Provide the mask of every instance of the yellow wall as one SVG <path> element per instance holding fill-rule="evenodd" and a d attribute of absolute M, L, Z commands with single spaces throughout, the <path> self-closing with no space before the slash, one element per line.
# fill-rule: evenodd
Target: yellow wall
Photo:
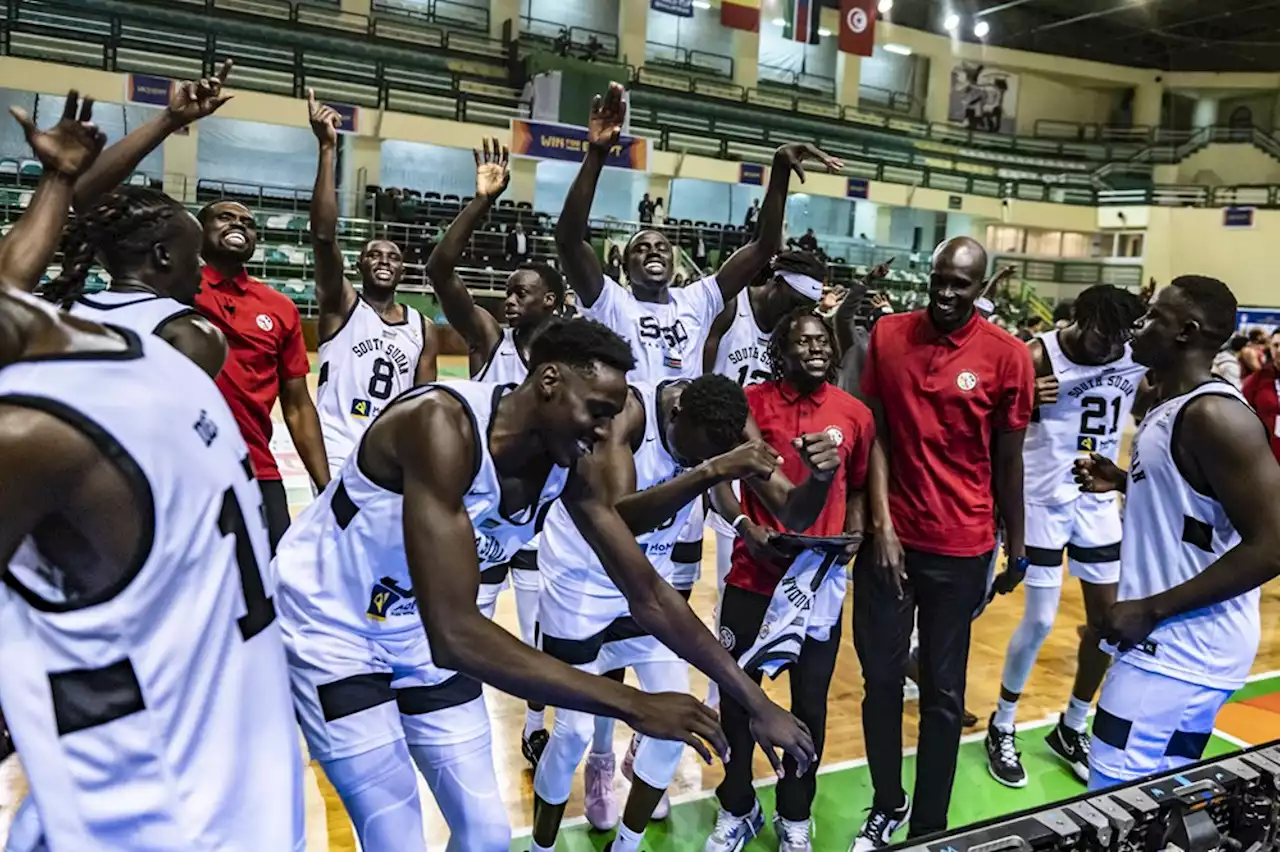
<path fill-rule="evenodd" d="M 1147 233 L 1145 270 L 1163 284 L 1180 274 L 1203 274 L 1220 278 L 1230 286 L 1240 304 L 1256 306 L 1280 306 L 1280 289 L 1277 285 L 1273 268 L 1274 248 L 1280 236 L 1280 211 L 1255 210 L 1255 228 L 1242 230 L 1223 228 L 1223 209 L 1164 208 L 1151 210 Z"/>
<path fill-rule="evenodd" d="M 1016 107 L 1017 133 L 1032 136 L 1037 121 L 1048 120 L 1097 124 L 1109 123 L 1124 91 L 1118 88 L 1089 88 L 1070 81 L 1065 82 L 1039 74 L 1023 73 L 1019 75 L 1019 89 Z"/>
<path fill-rule="evenodd" d="M 1181 184 L 1198 184 L 1210 186 L 1223 186 L 1280 183 L 1280 162 L 1250 144 L 1214 144 L 1188 157 L 1176 166 L 1176 181 Z"/>

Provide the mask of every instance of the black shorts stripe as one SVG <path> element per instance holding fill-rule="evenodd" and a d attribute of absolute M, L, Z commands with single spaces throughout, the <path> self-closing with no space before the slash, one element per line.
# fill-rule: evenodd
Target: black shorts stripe
<path fill-rule="evenodd" d="M 693 542 L 678 542 L 673 546 L 672 553 L 672 562 L 680 564 L 696 564 L 701 562 L 703 554 L 703 540 Z"/>
<path fill-rule="evenodd" d="M 595 661 L 605 643 L 650 636 L 629 614 L 615 619 L 605 628 L 592 636 L 581 639 L 565 639 L 543 634 L 541 638 L 541 650 L 556 659 L 569 665 L 580 666 Z M 690 590 L 679 590 L 679 594 L 686 600 L 690 598 Z"/>
<path fill-rule="evenodd" d="M 482 571 L 480 581 L 481 585 L 494 585 L 502 583 L 506 579 L 510 567 L 510 563 L 505 563 L 491 567 Z"/>
<path fill-rule="evenodd" d="M 482 683 L 462 674 L 457 674 L 442 683 L 432 686 L 409 687 L 396 690 L 396 700 L 399 711 L 406 715 L 419 715 L 465 704 L 480 697 L 482 693 Z"/>
<path fill-rule="evenodd" d="M 316 689 L 325 722 L 333 721 L 391 701 L 395 700 L 395 692 L 389 687 L 393 676 L 389 673 L 369 673 L 356 675 L 330 683 L 321 685 Z"/>
<path fill-rule="evenodd" d="M 512 570 L 519 570 L 538 571 L 537 550 L 520 550 L 514 555 L 510 561 L 510 566 Z"/>
<path fill-rule="evenodd" d="M 131 661 L 126 658 L 102 668 L 51 673 L 49 679 L 57 732 L 61 736 L 105 724 L 146 709 L 144 700 Z"/>
<path fill-rule="evenodd" d="M 1133 722 L 1119 718 L 1099 705 L 1093 724 L 1093 734 L 1102 742 L 1119 750 L 1125 750 L 1132 727 Z"/>
<path fill-rule="evenodd" d="M 1026 546 L 1025 551 L 1030 564 L 1043 567 L 1059 567 L 1062 563 L 1062 550 Z"/>
<path fill-rule="evenodd" d="M 340 528 L 345 530 L 360 510 L 350 497 L 345 487 L 345 482 L 340 480 L 331 499 L 331 509 Z"/>
<path fill-rule="evenodd" d="M 1096 547 L 1086 547 L 1072 544 L 1068 544 L 1067 550 L 1069 558 L 1084 564 L 1101 564 L 1119 561 L 1121 544 L 1117 543 Z"/>
<path fill-rule="evenodd" d="M 1166 749 L 1165 756 L 1189 759 L 1193 761 L 1200 760 L 1211 736 L 1211 732 L 1199 733 L 1192 733 L 1179 730 L 1174 732 Z"/>

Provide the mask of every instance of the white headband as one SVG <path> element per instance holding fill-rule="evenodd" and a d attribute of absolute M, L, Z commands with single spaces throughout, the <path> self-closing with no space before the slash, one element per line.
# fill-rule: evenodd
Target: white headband
<path fill-rule="evenodd" d="M 821 299 L 823 292 L 823 286 L 822 282 L 809 276 L 800 273 L 781 271 L 777 274 L 794 290 L 801 295 L 816 301 Z"/>

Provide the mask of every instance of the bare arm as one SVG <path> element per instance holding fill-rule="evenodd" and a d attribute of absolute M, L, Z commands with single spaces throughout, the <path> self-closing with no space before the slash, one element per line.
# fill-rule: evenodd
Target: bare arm
<path fill-rule="evenodd" d="M 993 484 L 995 500 L 1005 533 L 1006 544 L 1010 558 L 1015 559 L 1025 554 L 1024 502 L 1023 497 L 1024 477 L 1023 447 L 1026 429 L 1016 430 L 996 430 L 993 441 Z"/>
<path fill-rule="evenodd" d="M 438 366 L 439 344 L 438 330 L 434 322 L 423 317 L 423 347 L 415 371 L 415 385 L 425 384 L 436 381 L 438 377 Z"/>
<path fill-rule="evenodd" d="M 308 89 L 308 106 L 310 126 L 317 139 L 319 151 L 316 174 L 310 206 L 310 234 L 314 257 L 315 294 L 319 307 L 322 340 L 333 332 L 330 327 L 340 323 L 354 305 L 357 296 L 354 288 L 346 278 L 343 257 L 338 240 L 338 216 L 336 174 L 339 117 L 335 110 L 316 101 L 314 90 Z"/>
<path fill-rule="evenodd" d="M 856 315 L 868 289 L 868 283 L 864 280 L 855 280 L 850 285 L 845 296 L 837 307 L 833 319 L 833 324 L 836 334 L 838 344 L 842 352 L 847 351 L 853 346 L 856 327 Z"/>
<path fill-rule="evenodd" d="M 781 247 L 786 200 L 793 171 L 803 184 L 806 176 L 802 164 L 806 159 L 818 159 L 831 171 L 843 168 L 842 163 L 830 157 L 812 145 L 804 143 L 793 143 L 779 147 L 774 156 L 769 183 L 761 209 L 755 238 L 733 254 L 720 268 L 716 279 L 726 305 L 732 302 L 738 292 L 748 285 Z"/>
<path fill-rule="evenodd" d="M 732 303 L 726 303 L 724 308 L 713 321 L 703 349 L 703 374 L 713 373 L 716 360 L 723 335 L 731 327 L 736 311 L 736 305 Z"/>
<path fill-rule="evenodd" d="M 286 424 L 301 459 L 316 487 L 322 489 L 328 484 L 330 476 L 318 415 L 307 386 L 306 376 L 282 380 L 280 387 L 280 403 Z"/>
<path fill-rule="evenodd" d="M 186 314 L 168 322 L 156 332 L 160 337 L 194 362 L 212 378 L 216 378 L 224 363 L 227 353 L 225 337 L 219 329 L 202 316 Z"/>
<path fill-rule="evenodd" d="M 749 478 L 742 480 L 743 484 L 759 497 L 774 518 L 786 529 L 797 531 L 808 529 L 818 518 L 826 501 L 839 458 L 835 448 L 824 434 L 802 436 L 799 440 L 805 444 L 797 448 L 810 464 L 811 473 L 801 485 L 794 485 L 777 469 L 767 478 Z M 748 441 L 758 441 L 763 444 L 764 440 L 754 419 L 749 418 L 744 433 Z M 823 473 L 817 472 L 819 466 L 823 467 Z"/>
<path fill-rule="evenodd" d="M 427 274 L 449 324 L 461 334 L 472 354 L 485 359 L 497 345 L 502 333 L 498 323 L 490 313 L 477 305 L 465 284 L 454 272 L 476 228 L 487 216 L 493 204 L 509 184 L 508 150 L 500 147 L 495 138 L 491 152 L 489 139 L 484 141 L 483 160 L 481 152 L 474 151 L 477 169 L 477 193 L 450 225 L 428 258 Z"/>

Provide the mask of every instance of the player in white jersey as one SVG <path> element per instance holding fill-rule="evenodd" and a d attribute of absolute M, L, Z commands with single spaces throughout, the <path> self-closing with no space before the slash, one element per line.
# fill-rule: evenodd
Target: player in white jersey
<path fill-rule="evenodd" d="M 757 707 L 757 730 L 770 744 L 808 761 L 813 744 L 798 723 L 763 698 L 674 591 L 653 572 L 611 499 L 589 452 L 628 399 L 624 374 L 635 362 L 623 341 L 598 323 L 575 321 L 551 324 L 533 341 L 528 378 L 516 388 L 465 382 L 410 391 L 390 405 L 368 430 L 336 479 L 293 526 L 279 548 L 280 610 L 289 649 L 296 705 L 310 748 L 344 801 L 365 849 L 425 850 L 412 764 L 420 765 L 453 832 L 454 849 L 507 850 L 510 835 L 489 756 L 488 722 L 476 680 L 513 694 L 587 712 L 620 716 L 645 734 L 692 743 L 709 757 L 700 737 L 724 745 L 712 713 L 687 695 L 652 696 L 577 671 L 525 645 L 487 619 L 477 605 L 481 567 L 504 563 L 533 534 L 538 517 L 558 495 L 641 616 L 640 623 Z"/>
<path fill-rule="evenodd" d="M 0 599 L 0 692 L 36 804 L 47 817 L 27 841 L 54 852 L 73 850 L 304 849 L 302 767 L 288 695 L 284 654 L 273 606 L 274 577 L 266 566 L 267 542 L 245 446 L 222 396 L 194 364 L 161 341 L 60 314 L 44 302 L 0 285 L 0 452 L 6 478 L 0 497 L 0 549 L 9 565 Z M 72 132 L 97 133 L 70 113 L 59 126 L 61 137 L 28 129 L 35 148 L 58 168 L 46 171 L 26 215 L 0 245 L 0 282 L 49 262 L 53 238 L 42 257 L 29 251 L 30 225 L 60 231 L 70 204 L 71 181 L 102 147 L 67 138 Z M 224 759 L 229 747 L 253 756 L 249 764 Z"/>
<path fill-rule="evenodd" d="M 319 312 L 318 326 L 320 366 L 316 403 L 331 476 L 335 476 L 365 430 L 387 402 L 415 385 L 436 380 L 438 344 L 434 323 L 412 307 L 396 302 L 396 289 L 404 274 L 403 254 L 395 243 L 381 238 L 368 241 L 356 265 L 362 281 L 359 294 L 345 276 L 343 256 L 338 240 L 338 212 L 335 174 L 340 116 L 330 107 L 317 103 L 313 90 L 308 90 L 309 121 L 320 149 L 310 211 L 310 230 L 315 262 L 315 289 Z"/>
<path fill-rule="evenodd" d="M 605 96 L 594 100 L 588 122 L 588 149 L 556 225 L 555 238 L 567 284 L 575 293 L 583 316 L 600 321 L 623 337 L 636 355 L 637 365 L 629 378 L 647 382 L 700 375 L 703 349 L 715 317 L 764 269 L 781 244 L 786 197 L 792 172 L 804 179 L 803 161 L 817 159 L 830 171 L 842 165 L 811 145 L 799 143 L 780 146 L 775 155 L 755 237 L 721 264 L 719 272 L 679 288 L 671 287 L 675 274 L 674 248 L 663 231 L 643 228 L 628 241 L 622 256 L 631 291 L 605 275 L 595 249 L 588 239 L 588 220 L 596 187 L 611 146 L 617 141 L 627 115 L 623 86 L 613 82 Z M 672 580 L 681 589 L 691 588 L 700 574 L 704 513 L 699 503 L 681 535 Z M 611 791 L 614 768 L 611 721 L 602 719 L 586 769 L 589 790 Z M 617 818 L 616 804 L 608 792 L 603 799 L 592 796 L 587 803 L 588 818 L 596 828 L 613 826 Z"/>
<path fill-rule="evenodd" d="M 1198 761 L 1211 735 L 1216 714 L 1233 691 L 1243 685 L 1253 663 L 1260 637 L 1258 587 L 1280 574 L 1280 469 L 1271 455 L 1266 431 L 1236 389 L 1211 375 L 1212 358 L 1234 330 L 1237 302 L 1225 283 L 1203 276 L 1182 276 L 1156 295 L 1132 343 L 1134 359 L 1148 367 L 1159 397 L 1138 428 L 1127 475 L 1098 453 L 1075 463 L 1082 490 L 1098 493 L 1118 489 L 1126 494 L 1118 603 L 1111 608 L 1102 635 L 1119 649 L 1104 682 L 1093 727 L 1089 789 L 1099 789 Z"/>
<path fill-rule="evenodd" d="M 530 344 L 534 335 L 562 309 L 565 295 L 563 277 L 545 263 L 523 263 L 508 277 L 503 307 L 507 327 L 502 329 L 491 313 L 477 305 L 456 270 L 475 229 L 484 219 L 509 182 L 509 152 L 495 139 L 484 141 L 483 150 L 474 151 L 477 170 L 475 195 L 450 225 L 428 259 L 427 273 L 448 323 L 462 335 L 468 346 L 470 375 L 476 381 L 500 384 L 519 384 L 526 378 Z M 537 537 L 515 554 L 509 564 L 494 567 L 489 580 L 501 583 L 510 573 L 521 637 L 530 645 L 535 645 L 540 584 L 537 568 Z M 535 768 L 549 736 L 545 728 L 545 706 L 532 702 L 527 709 L 521 751 Z"/>
<path fill-rule="evenodd" d="M 1070 573 L 1080 581 L 1087 622 L 1080 636 L 1076 677 L 1065 712 L 1045 741 L 1084 783 L 1088 781 L 1088 711 L 1110 661 L 1098 645 L 1107 609 L 1115 602 L 1120 567 L 1121 509 L 1117 494 L 1082 494 L 1073 478 L 1073 462 L 1083 454 L 1097 453 L 1114 462 L 1119 455 L 1122 436 L 1147 368 L 1133 360 L 1127 340 L 1146 307 L 1138 295 L 1110 285 L 1097 285 L 1084 290 L 1073 303 L 1073 322 L 1062 330 L 1052 330 L 1028 343 L 1037 377 L 1035 407 L 1023 450 L 1027 568 L 1025 574 L 1010 569 L 997 580 L 997 590 L 1006 593 L 1025 580 L 1025 610 L 1007 648 L 997 709 L 990 720 L 986 742 L 989 770 L 994 779 L 1009 787 L 1024 787 L 1028 779 L 1016 747 L 1015 718 L 1019 699 L 1057 615 L 1063 580 L 1062 561 L 1065 548 Z"/>
<path fill-rule="evenodd" d="M 746 440 L 749 416 L 743 390 L 727 377 L 711 374 L 692 380 L 632 384 L 633 396 L 594 455 L 609 466 L 615 496 L 629 495 L 618 504 L 631 529 L 644 531 L 636 538 L 659 574 L 667 578 L 675 568 L 672 557 L 681 530 L 705 491 L 718 484 L 744 478 L 783 514 L 812 509 L 815 517 L 829 483 L 815 477 L 795 488 L 776 470 L 778 454 L 761 440 Z M 548 514 L 538 555 L 543 584 L 540 618 L 541 650 L 593 674 L 632 667 L 646 692 L 688 692 L 688 664 L 634 622 L 630 605 L 561 504 Z M 575 771 L 593 736 L 590 715 L 563 709 L 557 713 L 554 730 L 535 777 L 534 850 L 553 849 Z M 666 813 L 661 803 L 683 752 L 683 743 L 641 738 L 634 754 L 631 790 L 613 852 L 636 852 L 649 819 Z M 806 437 L 804 458 L 813 470 L 826 470 L 839 462 L 835 447 L 825 435 Z"/>

